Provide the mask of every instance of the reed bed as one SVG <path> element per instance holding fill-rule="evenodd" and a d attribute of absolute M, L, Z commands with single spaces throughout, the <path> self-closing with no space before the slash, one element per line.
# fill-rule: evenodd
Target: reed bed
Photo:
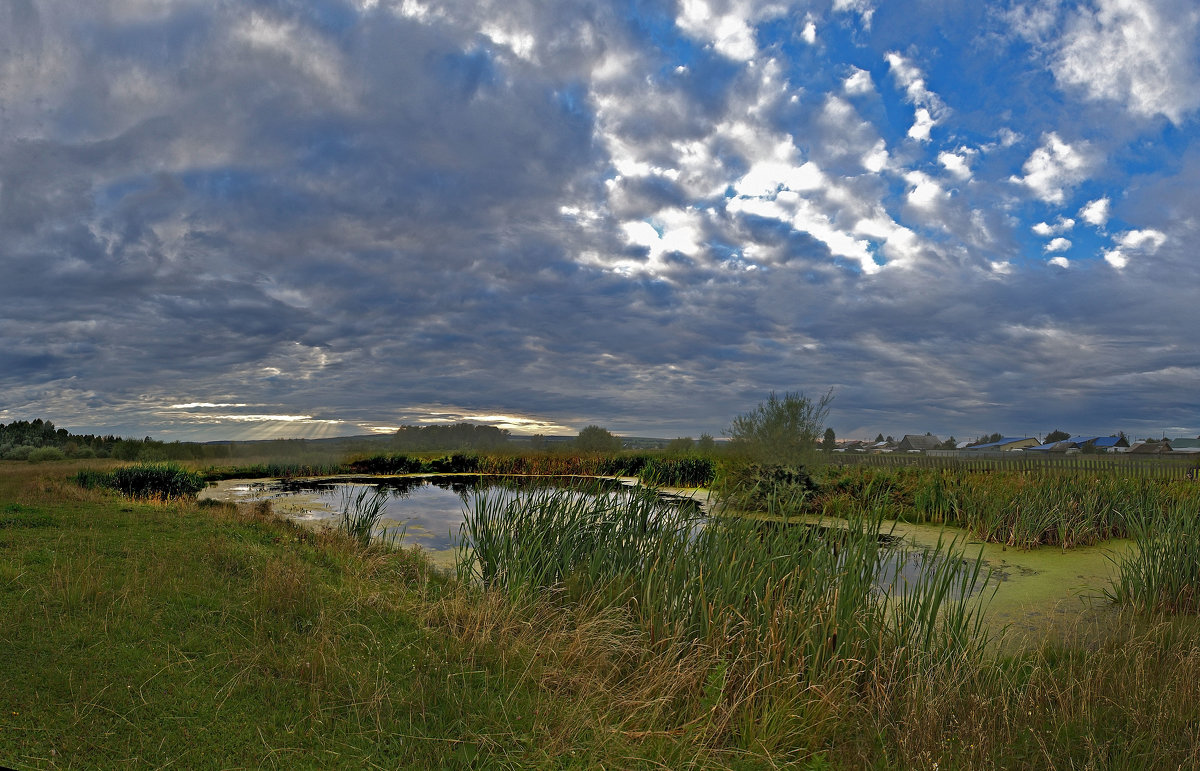
<path fill-rule="evenodd" d="M 160 500 L 192 497 L 206 486 L 206 481 L 202 475 L 170 463 L 152 463 L 119 467 L 110 471 L 87 469 L 80 470 L 71 479 L 78 485 L 86 489 L 107 488 L 133 498 L 154 499 Z"/>
<path fill-rule="evenodd" d="M 960 548 L 945 542 L 928 554 L 918 578 L 911 583 L 879 581 L 884 556 L 882 507 L 866 510 L 837 526 L 814 526 L 791 519 L 793 498 L 775 497 L 770 522 L 730 516 L 702 517 L 698 509 L 663 505 L 650 490 L 544 489 L 527 494 L 493 493 L 478 495 L 466 513 L 461 536 L 471 547 L 458 561 L 459 580 L 506 596 L 518 603 L 555 591 L 566 601 L 583 599 L 623 610 L 654 647 L 685 657 L 698 650 L 714 652 L 721 663 L 711 671 L 700 696 L 721 719 L 721 730 L 737 733 L 740 742 L 796 745 L 813 727 L 821 702 L 813 696 L 822 689 L 855 688 L 880 659 L 901 656 L 908 664 L 969 655 L 987 643 L 978 614 L 983 598 L 968 599 L 984 581 L 979 560 L 964 560 Z"/>
<path fill-rule="evenodd" d="M 327 476 L 342 473 L 347 470 L 344 463 L 331 461 L 322 462 L 267 462 L 220 466 L 206 466 L 201 472 L 207 481 L 216 481 L 228 479 L 255 478 L 274 478 L 289 479 L 303 477 Z"/>
<path fill-rule="evenodd" d="M 386 454 L 352 459 L 345 467 L 348 472 L 363 474 L 474 473 L 502 476 L 622 476 L 637 477 L 644 483 L 658 486 L 691 487 L 703 486 L 712 482 L 716 473 L 716 465 L 712 459 L 699 456 L 672 457 L 645 453 L 591 454 L 572 455 L 555 453 L 518 454 L 483 454 L 455 453 L 448 455 L 424 455 Z"/>
<path fill-rule="evenodd" d="M 888 469 L 857 467 L 827 470 L 818 495 L 809 503 L 812 509 L 833 513 L 856 507 L 869 495 L 881 496 L 892 518 L 910 521 L 940 523 L 962 527 L 981 539 L 1027 550 L 1045 545 L 1063 548 L 1092 545 L 1113 538 L 1130 537 L 1129 523 L 1152 521 L 1162 511 L 1179 507 L 1200 510 L 1200 486 L 1189 480 L 1162 480 L 1123 476 L 1119 471 L 1083 474 L 1067 471 L 994 472 L 984 473 L 937 469 Z"/>

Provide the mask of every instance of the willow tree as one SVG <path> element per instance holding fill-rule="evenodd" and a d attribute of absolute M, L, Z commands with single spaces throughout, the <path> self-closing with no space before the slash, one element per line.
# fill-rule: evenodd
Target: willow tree
<path fill-rule="evenodd" d="M 834 396 L 831 389 L 818 399 L 810 398 L 802 392 L 786 392 L 781 396 L 773 392 L 753 410 L 735 417 L 727 431 L 731 451 L 751 462 L 799 467 L 811 464 L 815 456 L 814 450 L 824 430 L 823 424 Z"/>

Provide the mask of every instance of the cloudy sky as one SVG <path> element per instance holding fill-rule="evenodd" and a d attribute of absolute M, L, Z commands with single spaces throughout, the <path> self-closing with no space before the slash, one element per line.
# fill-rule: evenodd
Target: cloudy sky
<path fill-rule="evenodd" d="M 230 0 L 0 0 L 0 422 L 41 417 L 71 429 L 180 440 L 357 434 L 420 423 L 472 420 L 528 433 L 570 434 L 593 422 L 619 433 L 669 437 L 721 432 L 771 391 L 836 392 L 830 423 L 839 436 L 1078 432 L 1200 435 L 1200 10 L 1193 0 L 1006 1 L 912 0 L 556 0 Z"/>

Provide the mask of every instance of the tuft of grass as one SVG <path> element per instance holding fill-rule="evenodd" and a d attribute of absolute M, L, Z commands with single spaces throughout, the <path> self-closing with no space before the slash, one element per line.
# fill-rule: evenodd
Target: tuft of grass
<path fill-rule="evenodd" d="M 1144 613 L 1158 612 L 1195 614 L 1200 613 L 1200 511 L 1190 506 L 1178 506 L 1168 510 L 1154 512 L 1149 516 L 1131 517 L 1126 526 L 1136 548 L 1119 562 L 1119 572 L 1112 586 L 1106 590 L 1107 596 L 1115 602 L 1127 603 Z"/>
<path fill-rule="evenodd" d="M 338 523 L 338 530 L 362 546 L 368 546 L 385 512 L 389 493 L 378 486 L 363 486 L 354 493 L 354 487 L 342 487 L 342 500 L 341 513 Z"/>

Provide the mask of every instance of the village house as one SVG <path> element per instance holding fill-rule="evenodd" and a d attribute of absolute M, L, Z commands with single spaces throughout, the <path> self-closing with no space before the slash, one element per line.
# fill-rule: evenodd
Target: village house
<path fill-rule="evenodd" d="M 941 446 L 941 441 L 938 437 L 930 435 L 905 435 L 897 446 L 897 450 L 911 452 L 920 452 L 937 449 Z"/>
<path fill-rule="evenodd" d="M 1029 437 L 1023 438 L 1007 437 L 994 442 L 972 446 L 965 449 L 972 451 L 1017 451 L 1038 446 L 1040 443 L 1038 439 Z"/>

